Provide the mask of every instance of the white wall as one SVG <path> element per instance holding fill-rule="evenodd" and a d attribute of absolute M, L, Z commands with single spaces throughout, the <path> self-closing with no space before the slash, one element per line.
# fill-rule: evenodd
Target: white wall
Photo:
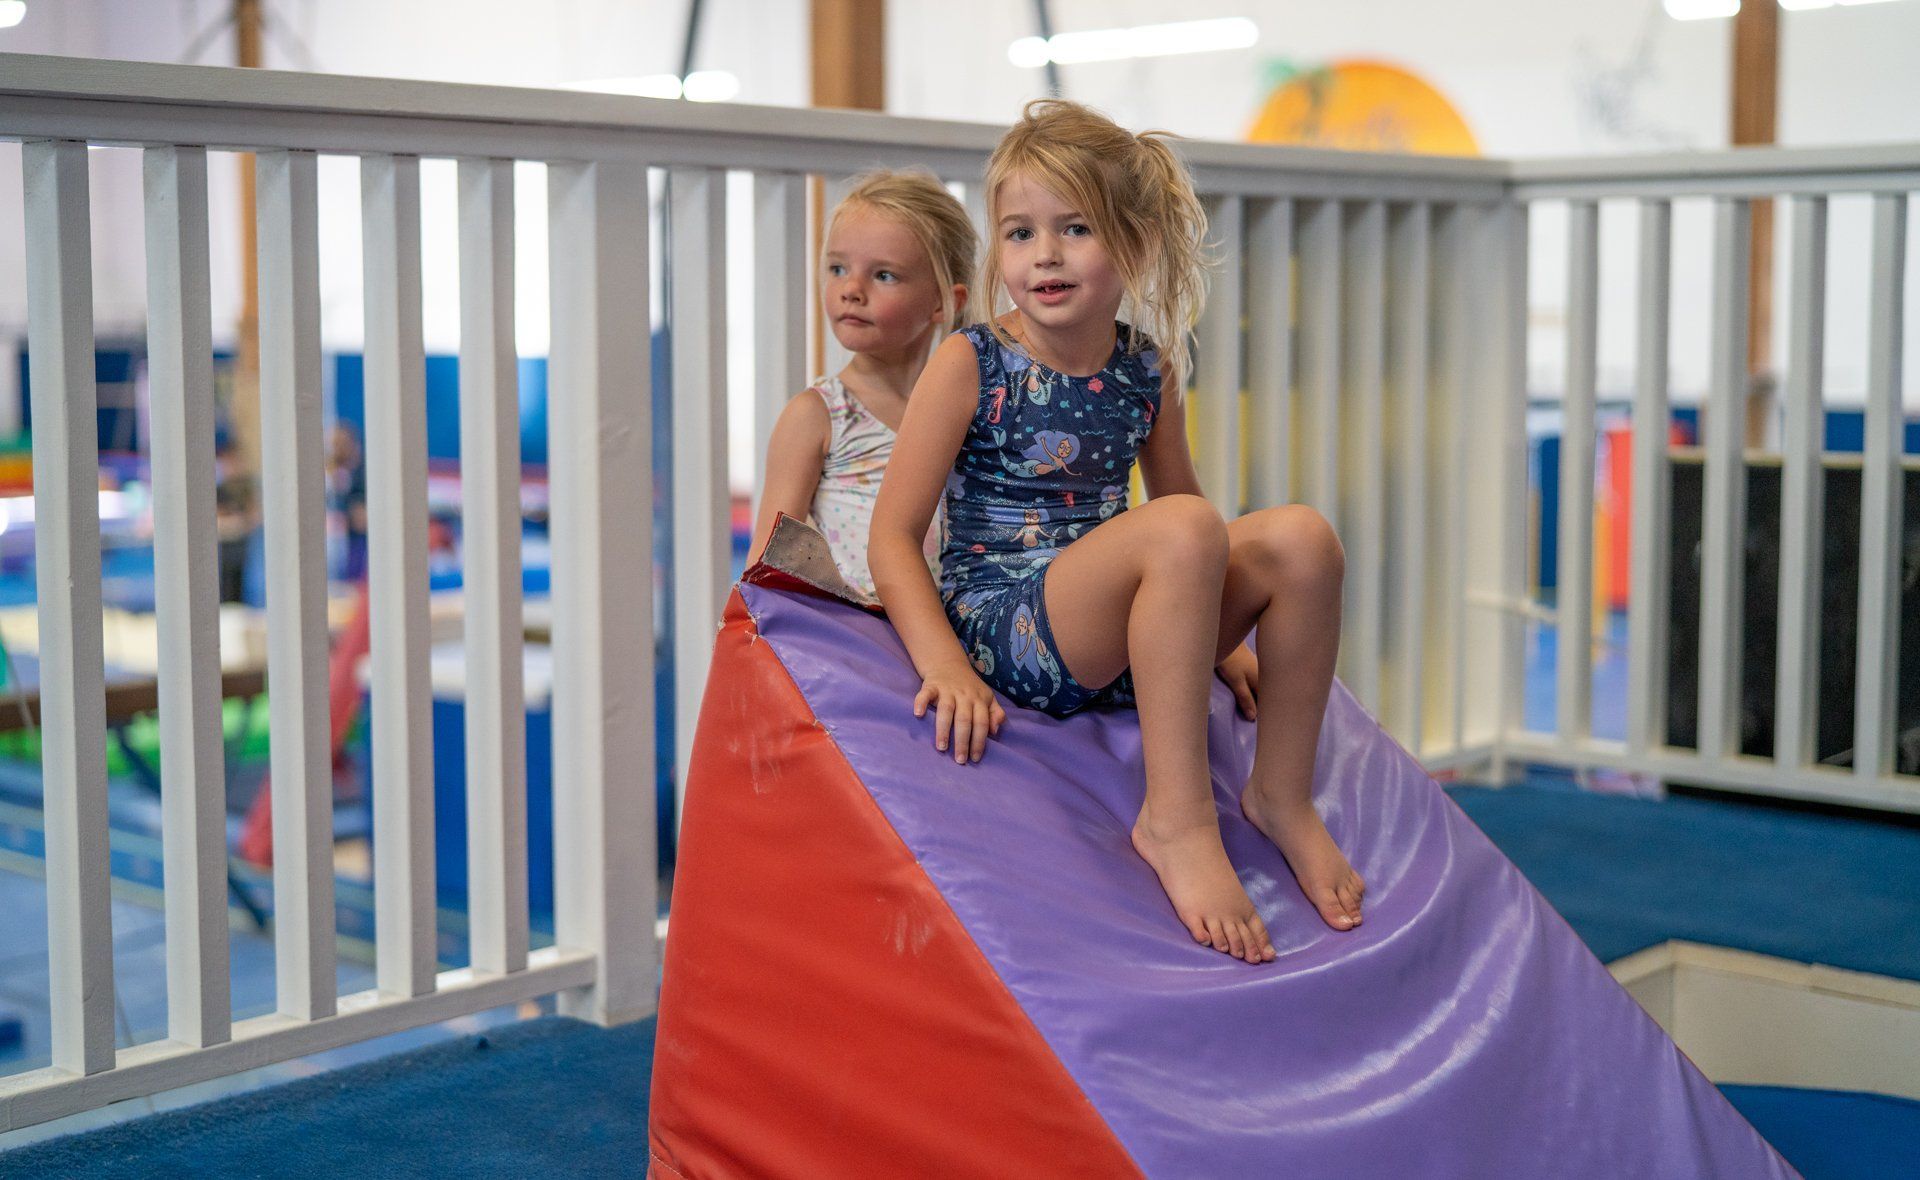
<path fill-rule="evenodd" d="M 1461 109 L 1488 154 L 1518 156 L 1723 147 L 1726 138 L 1730 22 L 1673 22 L 1654 0 L 1599 5 L 1560 0 L 1398 0 L 1315 4 L 1274 0 L 1053 0 L 1058 31 L 1230 14 L 1253 17 L 1263 34 L 1253 49 L 1196 57 L 1061 67 L 1066 92 L 1137 126 L 1160 126 L 1193 136 L 1238 139 L 1252 119 L 1276 61 L 1305 65 L 1356 55 L 1403 63 L 1434 83 Z M 683 0 L 559 0 L 540 7 L 498 0 L 270 0 L 268 66 L 473 82 L 551 85 L 677 69 L 686 8 Z M 1806 144 L 1920 140 L 1920 80 L 1910 68 L 1911 46 L 1920 45 L 1920 0 L 1782 15 L 1781 143 Z M 908 1 L 889 5 L 887 95 L 893 113 L 986 121 L 1008 121 L 1044 87 L 1042 72 L 1008 64 L 1006 44 L 1034 31 L 1027 2 L 957 5 Z M 234 60 L 230 34 L 212 27 L 228 0 L 32 0 L 27 21 L 0 34 L 0 51 L 130 58 L 224 64 Z M 801 105 L 808 95 L 805 0 L 712 0 L 696 65 L 735 72 L 747 102 Z M 139 334 L 145 321 L 138 160 L 132 151 L 93 152 L 96 317 L 101 337 Z M 357 165 L 330 159 L 322 167 L 323 336 L 330 348 L 357 349 L 361 337 Z M 1857 399 L 1864 377 L 1865 217 L 1841 204 L 1835 209 L 1828 381 L 1838 400 Z M 458 338 L 451 167 L 430 162 L 423 171 L 426 337 L 429 349 L 451 352 Z M 1702 214 L 1684 207 L 1676 211 L 1675 392 L 1685 400 L 1705 385 L 1706 276 Z M 1625 393 L 1631 370 L 1632 215 L 1610 208 L 1603 221 L 1602 393 Z M 1536 220 L 1533 381 L 1549 395 L 1560 384 L 1564 217 L 1544 207 Z M 536 355 L 546 349 L 544 183 L 536 166 L 520 176 L 521 351 Z M 0 339 L 18 338 L 25 325 L 18 148 L 0 143 Z M 239 306 L 237 184 L 231 156 L 212 160 L 215 333 L 228 338 Z M 738 332 L 731 387 L 743 399 L 752 382 L 749 332 Z M 734 268 L 738 325 L 750 270 Z M 1920 364 L 1909 375 L 1909 405 L 1920 406 Z M 742 430 L 737 467 L 750 460 Z"/>

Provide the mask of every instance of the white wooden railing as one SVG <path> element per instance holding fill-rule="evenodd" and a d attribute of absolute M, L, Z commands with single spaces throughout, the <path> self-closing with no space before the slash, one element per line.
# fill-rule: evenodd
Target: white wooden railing
<path fill-rule="evenodd" d="M 556 992 L 563 1010 L 609 1023 L 648 1015 L 657 981 L 651 602 L 650 252 L 669 255 L 672 338 L 674 607 L 681 767 L 728 578 L 726 251 L 751 240 L 753 406 L 761 449 L 775 413 L 808 376 L 808 179 L 880 166 L 926 165 L 960 185 L 975 215 L 995 128 L 852 113 L 695 105 L 588 94 L 0 55 L 0 138 L 24 142 L 46 778 L 53 1061 L 0 1082 L 0 1130 L 432 1021 Z M 1640 414 L 1664 415 L 1665 200 L 1683 191 L 1721 195 L 1724 252 L 1716 298 L 1745 307 L 1738 258 L 1749 194 L 1805 190 L 1795 223 L 1818 225 L 1820 193 L 1884 192 L 1863 632 L 1887 637 L 1897 411 L 1899 217 L 1920 153 L 1747 153 L 1646 163 L 1510 164 L 1193 143 L 1184 144 L 1224 258 L 1198 337 L 1194 443 L 1209 495 L 1233 509 L 1302 500 L 1340 528 L 1350 569 L 1341 674 L 1392 733 L 1433 768 L 1499 776 L 1518 757 L 1920 810 L 1920 789 L 1881 763 L 1843 775 L 1809 766 L 1804 742 L 1749 766 L 1710 730 L 1699 753 L 1659 742 L 1657 609 L 1637 605 L 1634 740 L 1618 750 L 1587 737 L 1581 707 L 1590 601 L 1579 546 L 1562 559 L 1560 731 L 1537 735 L 1521 725 L 1526 624 L 1528 203 L 1574 200 L 1566 534 L 1583 536 L 1591 515 L 1593 202 L 1603 196 L 1647 200 Z M 138 147 L 145 155 L 162 700 L 169 1027 L 165 1041 L 115 1048 L 109 918 L 86 152 L 88 143 Z M 278 1011 L 230 1020 L 212 554 L 208 152 L 253 151 L 257 176 Z M 361 160 L 373 640 L 377 989 L 336 998 L 322 553 L 317 158 Z M 420 159 L 458 159 L 472 967 L 438 972 L 433 949 L 432 746 L 428 724 Z M 550 320 L 556 946 L 529 953 L 515 369 L 514 164 L 545 165 Z M 1712 440 L 1708 563 L 1716 595 L 1728 585 L 1739 442 Z M 1818 516 L 1804 372 L 1793 395 L 1788 535 L 1804 554 Z M 1635 603 L 1657 602 L 1665 500 L 1657 463 L 1641 462 Z M 1862 731 L 1886 744 L 1891 663 L 1862 643 Z M 1718 631 L 1702 657 L 1717 710 L 1731 675 L 1732 630 Z M 728 173 L 751 173 L 751 235 L 728 234 Z M 1733 396 L 1738 315 L 1714 328 L 1725 356 L 1716 396 Z M 1792 645 L 1804 665 L 1808 595 L 1795 581 Z M 664 174 L 668 234 L 649 208 L 650 175 Z"/>

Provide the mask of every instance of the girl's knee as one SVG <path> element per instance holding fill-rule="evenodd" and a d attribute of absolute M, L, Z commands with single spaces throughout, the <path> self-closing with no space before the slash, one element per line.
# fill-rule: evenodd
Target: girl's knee
<path fill-rule="evenodd" d="M 1330 584 L 1337 585 L 1344 579 L 1345 552 L 1333 527 L 1322 514 L 1308 506 L 1297 504 L 1262 510 L 1237 521 L 1233 558 L 1257 568 L 1264 577 L 1302 588 Z"/>
<path fill-rule="evenodd" d="M 1190 563 L 1199 567 L 1224 566 L 1230 551 L 1230 537 L 1225 521 L 1209 501 L 1198 495 L 1176 494 L 1156 498 L 1136 510 L 1149 519 L 1156 564 L 1175 562 Z"/>

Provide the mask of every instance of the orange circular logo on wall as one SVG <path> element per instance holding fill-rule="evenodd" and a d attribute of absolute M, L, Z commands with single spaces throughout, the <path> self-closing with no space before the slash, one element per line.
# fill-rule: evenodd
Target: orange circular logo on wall
<path fill-rule="evenodd" d="M 1300 72 L 1273 89 L 1248 134 L 1249 141 L 1351 150 L 1465 156 L 1480 155 L 1478 144 L 1463 118 L 1442 94 L 1424 80 L 1401 68 L 1375 61 L 1340 61 Z"/>

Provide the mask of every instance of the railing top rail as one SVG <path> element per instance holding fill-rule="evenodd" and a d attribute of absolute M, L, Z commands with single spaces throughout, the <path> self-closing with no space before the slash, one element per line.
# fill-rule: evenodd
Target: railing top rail
<path fill-rule="evenodd" d="M 1735 195 L 1759 196 L 1805 192 L 1911 191 L 1920 188 L 1920 142 L 1832 147 L 1740 147 L 1673 153 L 1519 159 L 1505 162 L 1513 192 L 1522 199 L 1564 197 Z"/>
<path fill-rule="evenodd" d="M 342 153 L 389 152 L 425 155 L 486 155 L 527 159 L 642 158 L 653 164 L 687 163 L 816 171 L 919 162 L 960 180 L 975 176 L 1003 130 L 993 125 L 833 110 L 681 102 L 577 91 L 10 54 L 0 54 L 0 139 L 76 138 L 98 143 L 194 143 L 224 149 L 290 148 Z M 1494 160 L 1366 153 L 1187 140 L 1179 146 L 1210 191 L 1313 196 L 1371 195 L 1412 199 L 1493 199 L 1499 197 L 1507 166 Z"/>

